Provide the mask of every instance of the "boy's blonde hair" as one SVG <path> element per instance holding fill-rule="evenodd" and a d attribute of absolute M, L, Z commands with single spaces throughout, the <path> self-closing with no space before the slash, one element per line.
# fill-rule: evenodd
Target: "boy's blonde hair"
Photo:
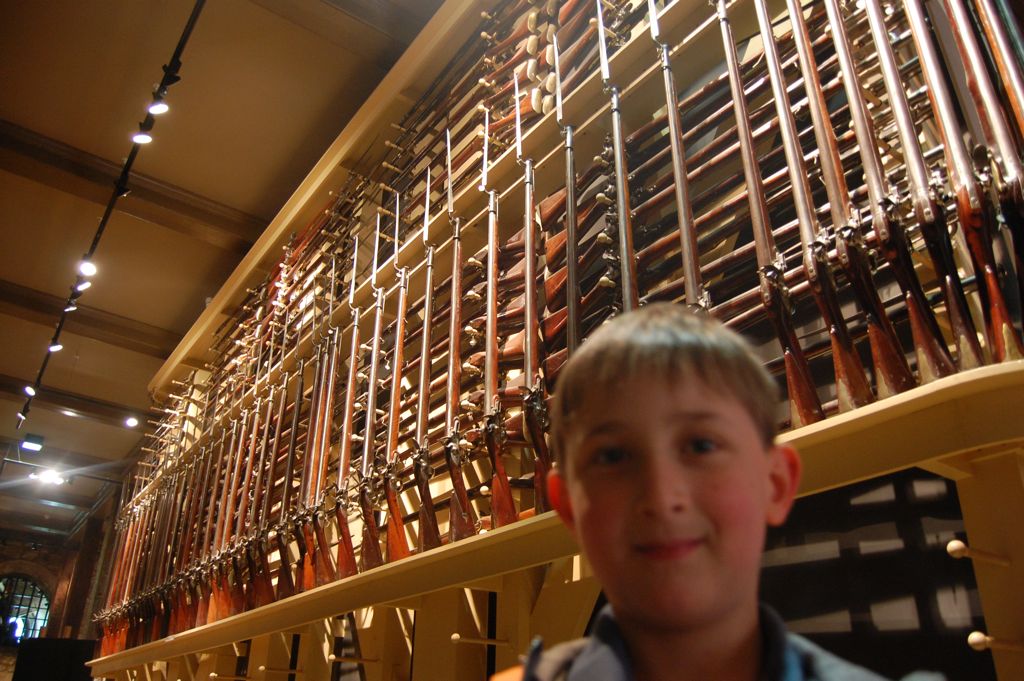
<path fill-rule="evenodd" d="M 660 302 L 617 317 L 597 330 L 568 361 L 559 373 L 551 411 L 551 442 L 557 463 L 565 476 L 565 437 L 574 411 L 581 405 L 590 390 L 613 390 L 617 381 L 636 375 L 655 376 L 674 381 L 700 380 L 708 389 L 735 397 L 748 412 L 767 446 L 773 443 L 777 432 L 776 409 L 779 398 L 779 388 L 745 339 L 709 316 L 695 313 L 680 305 Z"/>

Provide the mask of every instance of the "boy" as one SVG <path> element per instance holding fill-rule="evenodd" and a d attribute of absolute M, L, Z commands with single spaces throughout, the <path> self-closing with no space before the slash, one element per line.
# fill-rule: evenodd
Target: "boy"
<path fill-rule="evenodd" d="M 882 678 L 837 658 L 796 635 L 788 634 L 777 615 L 758 604 L 758 575 L 767 526 L 782 525 L 793 502 L 802 469 L 799 456 L 793 448 L 775 444 L 777 387 L 744 340 L 712 319 L 690 313 L 681 307 L 662 303 L 622 316 L 598 330 L 562 369 L 551 412 L 551 437 L 557 464 L 547 480 L 552 505 L 578 541 L 610 603 L 600 614 L 591 637 L 531 654 L 524 669 L 507 670 L 497 680 L 604 679 L 756 681 L 875 680 Z"/>

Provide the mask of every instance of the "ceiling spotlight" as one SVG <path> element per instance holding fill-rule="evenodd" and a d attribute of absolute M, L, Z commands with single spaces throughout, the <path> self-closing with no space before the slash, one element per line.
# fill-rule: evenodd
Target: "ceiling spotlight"
<path fill-rule="evenodd" d="M 71 410 L 65 409 L 60 411 L 62 412 L 61 413 L 66 416 L 71 417 L 78 417 L 79 415 L 75 412 Z"/>
<path fill-rule="evenodd" d="M 37 473 L 30 473 L 29 478 L 40 481 L 45 484 L 51 484 L 58 485 L 66 483 L 66 479 L 57 472 L 51 469 L 44 469 Z"/>
<path fill-rule="evenodd" d="M 92 283 L 89 281 L 82 281 L 75 287 L 78 292 L 83 292 L 91 287 Z"/>
<path fill-rule="evenodd" d="M 44 440 L 43 436 L 32 434 L 26 434 L 20 445 L 22 449 L 39 452 L 42 449 Z"/>
<path fill-rule="evenodd" d="M 70 302 L 64 309 L 64 312 L 72 312 L 78 309 L 76 304 L 74 302 Z"/>
<path fill-rule="evenodd" d="M 36 394 L 36 390 L 34 386 L 30 385 L 26 385 L 24 389 L 24 392 L 31 397 L 34 397 Z"/>
<path fill-rule="evenodd" d="M 86 277 L 92 277 L 97 273 L 97 269 L 96 265 L 86 258 L 80 262 L 78 269 L 80 274 Z"/>
<path fill-rule="evenodd" d="M 25 415 L 24 411 L 19 411 L 16 415 L 19 421 L 24 422 L 27 418 L 26 413 Z"/>
<path fill-rule="evenodd" d="M 129 428 L 134 428 L 138 426 L 139 422 L 137 418 L 131 416 L 125 419 L 125 426 Z"/>
<path fill-rule="evenodd" d="M 170 109 L 168 105 L 161 96 L 157 96 L 148 108 L 148 112 L 153 115 L 161 115 L 165 113 Z"/>
<path fill-rule="evenodd" d="M 134 134 L 132 138 L 133 142 L 137 144 L 147 144 L 153 141 L 153 138 L 147 131 L 141 130 Z"/>
<path fill-rule="evenodd" d="M 63 345 L 58 342 L 54 342 L 48 347 L 49 352 L 57 352 L 63 349 Z"/>

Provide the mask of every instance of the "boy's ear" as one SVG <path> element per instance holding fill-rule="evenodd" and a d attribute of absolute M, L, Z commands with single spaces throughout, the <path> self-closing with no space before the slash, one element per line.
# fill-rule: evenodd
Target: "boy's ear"
<path fill-rule="evenodd" d="M 802 462 L 798 452 L 790 445 L 774 445 L 769 452 L 769 501 L 766 516 L 768 526 L 779 526 L 784 523 L 793 504 L 800 480 L 802 469 Z"/>
<path fill-rule="evenodd" d="M 566 480 L 557 468 L 553 468 L 548 472 L 546 482 L 549 501 L 561 519 L 570 529 L 574 529 L 574 517 L 569 496 Z"/>

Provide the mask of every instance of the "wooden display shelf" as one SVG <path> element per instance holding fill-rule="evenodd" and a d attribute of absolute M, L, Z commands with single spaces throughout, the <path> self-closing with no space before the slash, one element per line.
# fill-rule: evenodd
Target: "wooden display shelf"
<path fill-rule="evenodd" d="M 960 481 L 971 481 L 980 468 L 1007 455 L 1019 461 L 1024 442 L 1024 420 L 1019 413 L 1024 400 L 1024 361 L 1015 361 L 950 376 L 872 405 L 782 435 L 779 440 L 797 447 L 804 456 L 804 477 L 799 494 L 806 495 L 917 465 Z M 523 571 L 573 555 L 578 547 L 553 513 L 548 513 L 300 594 L 286 600 L 90 662 L 95 677 L 113 677 L 117 672 L 152 662 L 196 654 L 260 636 L 288 630 L 368 606 L 410 601 L 420 596 Z M 983 524 L 976 534 L 999 532 L 1002 539 L 985 539 L 983 545 L 1010 559 L 1012 567 L 989 573 L 986 568 L 976 567 L 990 633 L 998 622 L 1001 638 L 1011 639 L 1024 628 L 1020 586 L 1024 581 L 1024 536 L 1005 523 Z M 1024 481 L 1003 476 L 1003 482 L 1016 490 L 1015 502 L 1012 489 L 989 501 L 1008 512 L 1024 499 Z M 1000 678 L 1018 678 L 1024 661 L 1019 653 L 997 653 Z M 970 535 L 974 509 L 968 504 L 963 508 Z"/>

